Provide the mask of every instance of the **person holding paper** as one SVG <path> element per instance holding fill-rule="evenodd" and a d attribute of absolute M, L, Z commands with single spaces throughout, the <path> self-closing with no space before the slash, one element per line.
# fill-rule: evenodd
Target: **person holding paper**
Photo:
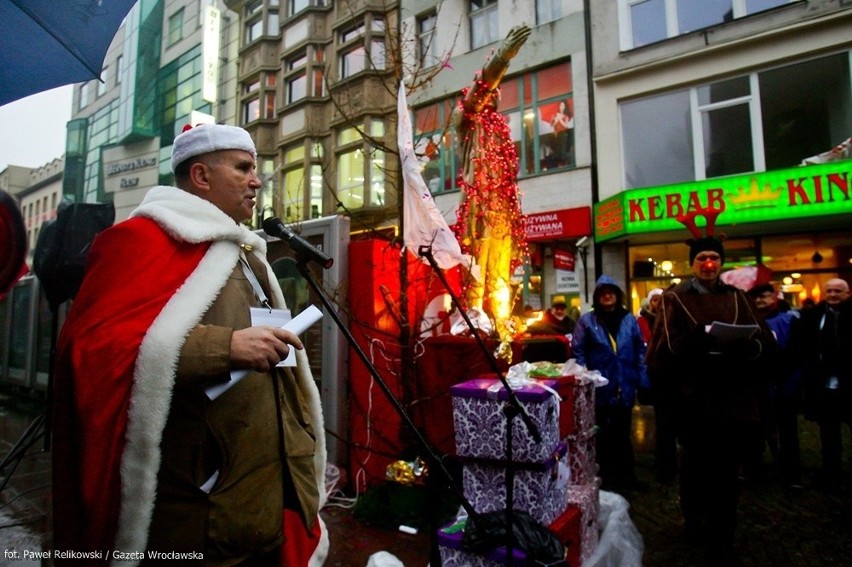
<path fill-rule="evenodd" d="M 171 155 L 177 186 L 153 187 L 129 219 L 104 231 L 94 240 L 82 286 L 58 339 L 53 411 L 53 476 L 55 549 L 100 553 L 103 562 L 145 551 L 145 559 L 202 559 L 205 565 L 294 565 L 320 565 L 329 545 L 317 513 L 324 500 L 325 445 L 319 397 L 302 344 L 296 334 L 274 326 L 251 326 L 251 308 L 285 308 L 283 295 L 265 256 L 266 242 L 240 223 L 250 217 L 261 182 L 256 173 L 256 150 L 249 133 L 239 127 L 201 124 L 176 136 Z M 248 370 L 244 377 L 214 400 L 205 394 L 210 386 L 227 381 L 233 370 Z M 296 367 L 276 368 L 276 364 L 295 348 Z"/>
<path fill-rule="evenodd" d="M 775 352 L 775 341 L 769 329 L 762 323 L 745 293 L 722 282 L 719 277 L 726 256 L 722 240 L 712 235 L 717 211 L 706 211 L 708 236 L 702 236 L 694 224 L 695 213 L 681 219 L 690 229 L 695 238 L 687 240 L 693 276 L 663 293 L 647 354 L 648 369 L 657 394 L 665 396 L 675 411 L 674 420 L 677 437 L 682 447 L 680 479 L 681 506 L 688 540 L 703 547 L 709 566 L 737 565 L 734 549 L 738 485 L 738 466 L 762 441 L 759 404 L 759 394 L 766 387 L 764 361 Z M 736 325 L 758 326 L 747 337 L 720 342 L 705 330 L 715 322 Z"/>

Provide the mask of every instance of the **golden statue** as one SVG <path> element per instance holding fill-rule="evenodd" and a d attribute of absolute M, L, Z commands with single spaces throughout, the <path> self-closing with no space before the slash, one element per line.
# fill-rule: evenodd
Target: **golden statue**
<path fill-rule="evenodd" d="M 465 289 L 466 308 L 482 310 L 494 320 L 497 333 L 504 342 L 511 339 L 511 279 L 514 269 L 522 263 L 526 248 L 523 223 L 517 187 L 518 157 L 506 119 L 496 111 L 499 100 L 498 86 L 508 69 L 509 63 L 529 37 L 531 29 L 523 24 L 512 29 L 493 57 L 477 75 L 472 85 L 464 91 L 452 117 L 462 151 L 463 162 L 459 180 L 463 193 L 456 229 L 463 251 L 470 253 L 480 269 L 481 279 L 469 278 Z"/>

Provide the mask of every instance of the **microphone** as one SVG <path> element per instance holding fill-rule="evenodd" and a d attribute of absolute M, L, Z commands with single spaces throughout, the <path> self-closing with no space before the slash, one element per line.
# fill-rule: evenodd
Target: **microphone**
<path fill-rule="evenodd" d="M 262 224 L 262 228 L 266 234 L 286 241 L 298 258 L 303 258 L 307 261 L 313 260 L 325 269 L 330 268 L 333 264 L 333 259 L 312 245 L 303 238 L 285 226 L 285 225 L 278 217 L 267 217 Z"/>

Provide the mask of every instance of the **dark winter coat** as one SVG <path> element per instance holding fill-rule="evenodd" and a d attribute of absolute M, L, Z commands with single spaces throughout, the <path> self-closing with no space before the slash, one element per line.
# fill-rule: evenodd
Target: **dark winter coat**
<path fill-rule="evenodd" d="M 777 351 L 777 344 L 770 330 L 757 314 L 752 302 L 742 291 L 719 281 L 712 289 L 706 289 L 693 277 L 664 293 L 657 310 L 657 317 L 647 355 L 648 369 L 657 394 L 671 400 L 683 420 L 693 423 L 708 419 L 730 423 L 734 421 L 757 421 L 762 417 L 759 403 L 767 389 L 770 370 L 767 362 Z M 751 339 L 743 339 L 721 346 L 706 333 L 706 327 L 715 321 L 740 325 L 758 325 L 758 330 Z"/>

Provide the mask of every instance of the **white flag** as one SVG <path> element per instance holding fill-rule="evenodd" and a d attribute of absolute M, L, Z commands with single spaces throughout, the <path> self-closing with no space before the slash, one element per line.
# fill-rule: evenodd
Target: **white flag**
<path fill-rule="evenodd" d="M 400 82 L 398 98 L 398 143 L 402 168 L 404 187 L 403 197 L 404 201 L 403 215 L 405 245 L 417 255 L 419 247 L 425 245 L 432 247 L 432 254 L 438 266 L 445 270 L 452 268 L 460 263 L 470 270 L 472 257 L 461 252 L 459 243 L 435 204 L 431 194 L 422 176 L 420 166 L 414 151 L 412 125 L 406 99 L 404 82 Z"/>

